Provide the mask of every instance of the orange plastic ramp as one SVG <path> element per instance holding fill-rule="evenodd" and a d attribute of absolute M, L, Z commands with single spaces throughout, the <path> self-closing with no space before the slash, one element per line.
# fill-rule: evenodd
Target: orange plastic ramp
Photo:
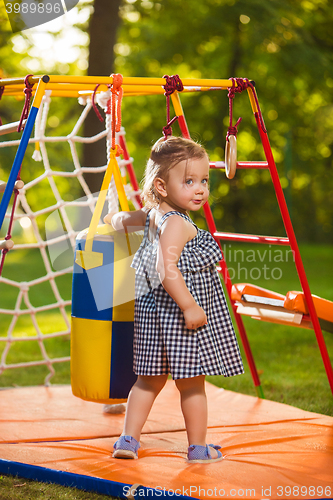
<path fill-rule="evenodd" d="M 237 283 L 232 286 L 231 297 L 233 300 L 237 300 L 241 301 L 244 294 L 259 296 L 267 298 L 284 300 L 284 295 L 266 289 L 258 286 L 246 283 Z"/>
<path fill-rule="evenodd" d="M 283 305 L 286 309 L 304 314 L 308 314 L 308 310 L 305 301 L 304 294 L 303 292 L 291 291 L 287 292 L 286 296 L 263 288 L 258 286 L 246 283 L 233 284 L 231 295 L 232 299 L 240 301 L 242 300 L 242 296 L 247 294 L 270 299 L 279 299 L 284 301 Z M 333 302 L 314 295 L 312 295 L 313 301 L 319 318 L 321 318 L 327 321 L 333 322 Z"/>
<path fill-rule="evenodd" d="M 112 445 L 121 431 L 124 416 L 103 414 L 101 405 L 82 401 L 72 396 L 69 387 L 13 389 L 0 392 L 0 458 L 0 473 L 18 473 L 22 476 L 69 485 L 127 498 L 131 485 L 140 484 L 135 498 L 239 498 L 268 499 L 331 498 L 333 493 L 332 465 L 333 461 L 333 418 L 305 411 L 285 405 L 235 393 L 207 384 L 209 411 L 208 441 L 221 445 L 225 459 L 221 462 L 208 465 L 186 463 L 187 438 L 179 405 L 179 394 L 172 381 L 168 381 L 167 386 L 158 397 L 143 432 L 138 460 L 120 460 L 111 458 Z"/>
<path fill-rule="evenodd" d="M 237 309 L 237 313 L 251 316 L 256 319 L 261 319 L 278 323 L 287 324 L 291 324 L 307 328 L 312 328 L 312 324 L 309 316 L 307 307 L 305 302 L 304 293 L 292 291 L 287 292 L 286 296 L 271 291 L 258 286 L 246 283 L 240 283 L 232 285 L 231 298 L 236 301 Z M 333 333 L 333 302 L 314 295 L 312 295 L 315 308 L 322 328 L 325 330 Z M 248 301 L 243 298 L 247 296 L 261 298 L 260 305 L 253 305 L 251 299 Z"/>

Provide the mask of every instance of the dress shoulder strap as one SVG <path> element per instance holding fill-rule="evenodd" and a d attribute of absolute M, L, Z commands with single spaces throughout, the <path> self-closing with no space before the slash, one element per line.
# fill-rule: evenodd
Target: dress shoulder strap
<path fill-rule="evenodd" d="M 150 216 L 151 210 L 149 210 L 147 214 L 145 226 L 144 233 L 144 237 L 142 238 L 148 238 L 148 232 L 149 228 Z"/>
<path fill-rule="evenodd" d="M 177 215 L 188 221 L 193 224 L 196 229 L 198 230 L 198 228 L 194 222 L 192 221 L 190 217 L 183 213 L 176 211 L 170 211 L 163 215 L 160 220 L 157 227 L 156 236 L 158 236 L 160 231 L 161 227 L 167 218 L 173 215 Z"/>

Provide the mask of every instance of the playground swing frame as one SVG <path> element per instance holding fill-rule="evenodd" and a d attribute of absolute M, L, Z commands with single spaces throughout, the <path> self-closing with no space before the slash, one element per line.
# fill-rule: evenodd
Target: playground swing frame
<path fill-rule="evenodd" d="M 263 125 L 263 121 L 254 85 L 250 85 L 247 91 L 266 159 L 266 161 L 255 161 L 237 162 L 237 169 L 248 168 L 268 169 L 270 173 L 287 237 L 277 237 L 253 235 L 245 235 L 219 232 L 216 227 L 212 212 L 208 202 L 203 206 L 205 216 L 209 230 L 218 243 L 223 254 L 221 240 L 258 243 L 289 246 L 293 252 L 295 265 L 304 296 L 305 304 L 309 313 L 308 317 L 312 324 L 331 390 L 333 395 L 333 370 L 301 257 L 293 227 L 273 156 L 266 129 Z M 26 77 L 31 86 L 34 99 L 23 132 L 0 205 L 0 228 L 3 222 L 15 185 L 43 96 L 46 90 L 52 90 L 52 96 L 67 97 L 79 97 L 83 95 L 91 95 L 99 84 L 99 91 L 105 91 L 113 82 L 113 77 L 95 77 L 55 76 L 44 75 L 39 77 L 32 76 Z M 219 265 L 218 270 L 222 276 L 232 307 L 251 374 L 258 396 L 264 398 L 263 392 L 243 321 L 237 310 L 236 304 L 232 297 L 232 282 L 224 256 Z M 164 94 L 165 78 L 152 78 L 124 77 L 122 85 L 125 95 L 141 95 Z M 225 79 L 190 79 L 182 79 L 184 87 L 183 92 L 218 90 L 225 90 L 235 86 L 235 82 Z M 3 95 L 14 96 L 22 95 L 26 83 L 24 78 L 1 79 L 1 84 L 4 88 Z M 184 138 L 191 138 L 179 96 L 179 92 L 175 91 L 171 96 L 174 110 L 178 117 L 179 127 Z M 138 186 L 134 171 L 130 171 L 129 176 L 133 188 L 137 191 Z M 225 162 L 210 162 L 210 168 L 225 169 Z M 125 155 L 129 158 L 126 145 L 123 141 L 122 147 Z"/>

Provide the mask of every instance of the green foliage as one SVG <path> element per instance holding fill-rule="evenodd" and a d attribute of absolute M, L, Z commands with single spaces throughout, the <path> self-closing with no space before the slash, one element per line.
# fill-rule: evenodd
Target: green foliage
<path fill-rule="evenodd" d="M 129 76 L 158 76 L 178 74 L 182 77 L 225 78 L 236 76 L 247 77 L 255 81 L 272 148 L 298 237 L 304 240 L 332 241 L 333 198 L 332 155 L 332 136 L 333 114 L 332 98 L 333 76 L 332 54 L 333 42 L 331 29 L 333 13 L 327 0 L 295 2 L 291 0 L 263 2 L 256 0 L 210 0 L 206 2 L 171 0 L 164 2 L 148 1 L 124 2 L 121 13 L 123 23 L 115 50 L 117 71 Z M 268 173 L 255 171 L 238 172 L 234 181 L 226 181 L 221 173 L 212 176 L 212 202 L 217 214 L 218 227 L 233 231 L 283 234 L 283 227 Z M 223 159 L 226 131 L 228 124 L 228 102 L 224 91 L 181 97 L 192 137 L 204 143 L 213 160 Z M 132 109 L 132 103 L 125 103 L 124 110 L 130 107 L 127 130 L 128 136 L 138 149 L 162 135 L 160 131 L 165 122 L 162 98 L 147 98 L 137 110 Z M 243 117 L 238 136 L 238 160 L 263 160 L 263 152 L 246 95 L 236 96 L 234 107 L 234 124 L 239 115 Z M 153 110 L 154 119 L 149 118 Z"/>
<path fill-rule="evenodd" d="M 332 399 L 322 360 L 313 331 L 300 328 L 283 326 L 244 318 L 245 325 L 266 398 L 296 406 L 306 410 L 333 415 Z M 290 290 L 299 290 L 300 286 L 291 252 L 288 248 L 266 245 L 237 245 L 225 244 L 223 250 L 231 277 L 236 282 L 248 282 L 284 294 Z M 301 253 L 312 293 L 333 301 L 333 292 L 330 273 L 332 245 L 301 245 Z M 37 342 L 33 337 L 35 331 L 29 315 L 19 317 L 13 333 L 14 341 L 7 355 L 7 363 L 24 362 L 43 359 Z M 18 252 L 20 259 L 13 251 L 8 254 L 4 271 L 4 278 L 19 281 L 27 281 L 43 275 L 44 271 L 43 263 L 38 250 L 34 249 L 24 252 Z M 23 369 L 7 369 L 0 377 L 0 387 L 35 385 L 43 384 L 48 371 L 45 366 L 36 366 Z M 249 370 L 245 361 L 245 375 L 230 378 L 218 377 L 208 378 L 212 383 L 230 390 L 256 396 Z M 39 327 L 43 334 L 65 330 L 64 319 L 55 311 L 38 312 L 36 316 Z M 35 307 L 54 302 L 54 294 L 48 284 L 30 286 L 29 299 Z M 44 340 L 46 350 L 50 358 L 69 356 L 69 337 L 66 336 Z M 8 309 L 14 307 L 18 292 L 18 288 L 0 283 L 1 306 Z M 50 382 L 54 383 L 70 383 L 69 362 L 55 365 L 56 375 Z M 63 300 L 69 300 L 71 291 L 71 275 L 67 274 L 56 279 L 56 283 Z M 6 315 L 0 315 L 0 339 L 4 339 L 11 317 Z M 329 354 L 333 357 L 333 335 L 325 332 L 325 339 Z M 31 337 L 31 341 L 18 341 L 22 335 Z M 5 347 L 5 342 L 0 341 L 0 357 Z M 70 312 L 68 307 L 68 319 Z"/>
<path fill-rule="evenodd" d="M 44 32 L 38 32 L 33 29 L 13 34 L 8 24 L 2 3 L 0 3 L 0 19 L 1 23 L 0 44 L 0 78 L 19 77 L 24 77 L 28 74 L 72 74 L 79 75 L 83 74 L 87 67 L 87 53 L 88 37 L 86 32 L 91 11 L 91 2 L 81 1 L 80 10 L 77 16 L 77 24 L 73 27 L 64 15 L 63 20 L 63 27 L 60 31 Z M 82 110 L 76 99 L 65 99 L 57 98 L 52 100 L 46 128 L 46 136 L 64 136 L 71 132 Z M 53 170 L 67 171 L 73 169 L 69 143 L 55 143 L 47 147 L 50 165 Z M 0 103 L 0 116 L 4 124 L 19 121 L 24 103 L 24 95 L 22 91 L 22 97 L 11 97 L 4 95 Z M 42 183 L 37 185 L 28 193 L 27 197 L 32 210 L 36 211 L 45 206 L 53 205 L 55 201 L 50 189 L 45 189 L 46 185 Z M 35 147 L 30 145 L 23 160 L 21 176 L 26 184 L 44 171 L 42 164 L 31 159 Z M 0 180 L 7 180 L 17 150 L 17 146 L 0 148 Z M 73 186 L 69 179 L 56 178 L 56 183 L 63 199 L 68 200 L 81 196 L 81 192 L 79 188 Z M 65 34 L 70 34 L 75 41 L 67 51 L 65 46 L 61 52 L 61 42 Z M 21 134 L 16 132 L 1 137 L 0 141 L 20 140 Z M 66 63 L 66 52 L 70 52 L 77 56 L 73 63 L 68 56 Z M 37 220 L 39 227 L 43 229 L 45 217 L 41 216 Z M 57 59 L 56 46 L 62 57 Z M 79 155 L 82 147 L 78 144 L 77 148 Z"/>
<path fill-rule="evenodd" d="M 310 330 L 271 323 L 242 317 L 260 379 L 265 398 L 279 402 L 293 405 L 304 410 L 333 415 L 332 395 L 314 332 Z M 231 277 L 236 282 L 249 282 L 285 295 L 288 290 L 301 290 L 294 263 L 293 257 L 288 248 L 265 245 L 233 245 L 225 244 L 224 253 Z M 333 292 L 329 270 L 331 265 L 332 246 L 301 245 L 300 251 L 312 293 L 333 301 Z M 253 380 L 246 364 L 244 376 L 227 378 L 217 377 L 208 377 L 209 381 L 220 387 L 237 392 L 253 395 Z M 331 333 L 323 332 L 329 355 L 333 360 L 333 337 Z M 241 342 L 239 341 L 244 361 L 245 357 Z"/>
<path fill-rule="evenodd" d="M 255 81 L 273 152 L 297 236 L 302 241 L 332 242 L 333 198 L 332 153 L 333 135 L 332 131 L 333 119 L 332 89 L 333 85 L 333 41 L 331 29 L 333 13 L 328 0 L 271 0 L 267 3 L 256 0 L 170 0 L 163 2 L 156 0 L 123 0 L 120 12 L 121 24 L 114 49 L 116 70 L 127 76 L 158 76 L 178 74 L 182 77 L 223 78 L 242 76 Z M 234 180 L 227 181 L 222 172 L 212 172 L 211 201 L 219 229 L 251 233 L 285 234 L 268 171 L 238 171 Z M 0 35 L 0 64 L 3 76 L 16 76 L 32 72 L 32 62 L 42 72 L 81 74 L 85 69 L 88 38 L 79 34 L 87 31 L 89 15 L 93 9 L 92 2 L 81 2 L 78 22 L 72 29 L 77 41 L 78 55 L 77 63 L 52 62 L 40 58 L 29 31 L 13 35 L 5 28 Z M 213 91 L 181 96 L 192 137 L 204 144 L 213 160 L 223 159 L 228 118 L 228 100 L 226 91 Z M 123 122 L 126 128 L 130 154 L 134 157 L 137 176 L 141 178 L 150 147 L 160 135 L 165 122 L 165 100 L 163 96 L 126 97 L 123 108 Z M 238 135 L 238 160 L 263 160 L 264 156 L 246 93 L 236 96 L 234 103 L 234 123 L 239 116 L 243 116 Z M 60 100 L 53 115 L 60 117 L 60 126 L 72 124 L 77 117 L 76 104 L 72 99 Z M 7 97 L 0 102 L 0 114 L 5 122 L 18 120 L 23 102 Z M 13 154 L 1 149 L 0 174 L 6 178 Z M 71 161 L 64 145 L 54 153 L 55 160 Z M 77 194 L 65 180 L 62 192 L 69 191 L 75 198 Z M 34 170 L 37 166 L 24 159 L 23 169 Z M 55 46 L 63 33 L 53 32 Z M 36 187 L 36 202 L 42 198 L 40 189 Z M 196 222 L 203 227 L 203 216 L 198 216 Z M 176 123 L 173 132 L 180 133 Z M 67 22 L 62 31 L 70 29 Z"/>

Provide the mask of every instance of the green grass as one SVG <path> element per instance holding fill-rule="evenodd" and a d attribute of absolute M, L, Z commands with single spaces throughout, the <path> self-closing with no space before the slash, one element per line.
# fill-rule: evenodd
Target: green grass
<path fill-rule="evenodd" d="M 295 406 L 302 409 L 329 415 L 333 415 L 333 399 L 316 339 L 314 331 L 301 328 L 285 326 L 256 320 L 246 317 L 242 317 L 259 374 L 265 398 Z M 301 290 L 293 259 L 287 248 L 256 245 L 231 246 L 227 245 L 224 249 L 227 263 L 231 273 L 235 272 L 235 282 L 248 282 L 284 294 L 290 290 Z M 332 268 L 333 246 L 309 245 L 301 245 L 300 250 L 310 287 L 312 293 L 333 301 Z M 211 382 L 220 387 L 245 394 L 255 395 L 250 370 L 245 364 L 246 373 L 242 376 L 225 379 L 218 377 L 207 377 Z M 333 358 L 333 334 L 324 332 L 325 341 L 332 362 Z M 251 262 L 254 249 L 256 260 Z M 250 273 L 251 269 L 253 278 L 260 277 L 251 281 Z M 280 279 L 272 279 L 272 276 L 281 276 Z M 241 346 L 243 358 L 245 360 L 244 352 Z"/>
<path fill-rule="evenodd" d="M 333 415 L 332 397 L 314 332 L 310 330 L 257 321 L 243 316 L 247 333 L 266 398 L 324 414 Z M 301 290 L 291 252 L 287 248 L 264 245 L 227 245 L 223 247 L 230 273 L 235 282 L 250 282 L 284 294 L 289 290 Z M 315 245 L 301 245 L 301 253 L 312 293 L 333 301 L 333 291 L 331 269 L 333 250 L 332 246 Z M 43 275 L 45 271 L 39 251 L 30 250 L 25 252 L 12 252 L 8 254 L 3 275 L 8 279 L 27 281 Z M 22 362 L 42 359 L 39 345 L 34 338 L 35 330 L 29 315 L 25 315 L 18 319 L 14 332 L 14 338 L 19 339 L 22 335 L 31 336 L 32 340 L 22 342 L 13 342 L 6 359 L 8 363 Z M 8 369 L 0 377 L 0 387 L 7 387 L 43 384 L 48 371 L 45 366 L 36 366 L 23 369 Z M 245 394 L 256 395 L 248 368 L 245 362 L 246 373 L 242 376 L 228 379 L 221 377 L 210 377 L 209 380 L 216 385 Z M 54 311 L 38 313 L 37 318 L 40 329 L 44 334 L 59 330 L 65 330 L 66 326 L 62 317 Z M 44 345 L 50 357 L 70 356 L 70 337 L 66 336 L 44 340 Z M 54 295 L 49 283 L 32 286 L 29 292 L 29 299 L 34 306 L 54 302 Z M 18 289 L 11 286 L 0 284 L 1 307 L 13 308 L 17 297 Z M 70 383 L 69 362 L 55 364 L 56 374 L 51 383 Z M 71 296 L 71 276 L 67 275 L 57 278 L 56 282 L 62 297 L 67 301 Z M 0 318 L 0 337 L 4 338 L 11 318 L 5 315 Z M 324 333 L 328 351 L 333 357 L 333 334 Z M 0 342 L 0 355 L 5 347 L 5 342 Z M 67 315 L 69 319 L 70 312 L 68 307 Z"/>
<path fill-rule="evenodd" d="M 37 500 L 41 499 L 46 500 L 110 500 L 112 497 L 91 492 L 87 492 L 73 488 L 69 488 L 54 484 L 42 483 L 7 475 L 0 476 L 0 500 Z"/>
<path fill-rule="evenodd" d="M 243 319 L 260 378 L 265 398 L 295 406 L 306 410 L 333 416 L 333 400 L 314 332 L 309 330 L 263 322 L 244 317 Z M 249 282 L 285 294 L 288 290 L 301 290 L 291 254 L 281 247 L 270 247 L 266 245 L 226 245 L 224 249 L 227 263 L 235 282 Z M 0 500 L 61 499 L 85 499 L 89 500 L 106 499 L 110 497 L 59 486 L 40 483 L 6 476 L 0 478 Z M 312 293 L 333 301 L 332 270 L 333 246 L 301 245 L 300 250 Z M 22 252 L 12 252 L 8 254 L 3 276 L 20 281 L 27 281 L 44 274 L 44 267 L 38 251 L 30 250 L 22 256 Z M 36 367 L 6 370 L 0 377 L 0 387 L 26 386 L 43 384 L 44 379 L 48 372 L 45 367 Z M 207 377 L 210 382 L 225 389 L 256 396 L 250 373 L 241 347 L 246 373 L 241 376 L 229 378 L 219 377 Z M 28 361 L 41 358 L 39 346 L 35 340 L 21 342 L 14 342 L 7 356 L 7 362 Z M 38 323 L 44 334 L 65 328 L 63 319 L 53 311 L 38 314 Z M 50 357 L 69 356 L 69 336 L 59 338 L 46 340 L 45 346 Z M 29 297 L 32 304 L 37 306 L 54 301 L 53 293 L 48 283 L 31 288 Z M 1 308 L 12 308 L 15 303 L 18 289 L 0 284 Z M 65 384 L 70 382 L 69 362 L 55 365 L 56 375 L 51 382 Z M 24 315 L 16 325 L 15 336 L 34 335 L 34 329 L 29 317 Z M 57 285 L 63 298 L 67 301 L 71 294 L 71 276 L 65 276 L 57 279 Z M 0 337 L 5 338 L 10 319 L 4 315 L 0 320 Z M 333 358 L 333 334 L 323 333 L 332 360 Z M 4 348 L 4 342 L 0 342 L 0 355 Z"/>
<path fill-rule="evenodd" d="M 28 314 L 19 317 L 13 331 L 13 341 L 5 360 L 8 364 L 42 360 L 42 354 L 36 338 L 36 331 L 31 318 Z M 34 249 L 32 250 L 11 252 L 7 255 L 2 276 L 10 280 L 27 282 L 45 275 L 45 267 L 39 251 Z M 10 387 L 34 385 L 42 385 L 49 372 L 46 366 L 35 366 L 33 367 L 6 369 L 0 377 L 0 387 Z M 58 309 L 36 313 L 36 319 L 39 329 L 45 334 L 67 330 L 66 323 Z M 50 304 L 56 301 L 53 291 L 49 283 L 46 282 L 29 287 L 29 300 L 34 307 Z M 70 338 L 68 334 L 57 338 L 44 339 L 44 346 L 50 358 L 64 357 L 70 355 Z M 1 308 L 8 309 L 14 309 L 18 296 L 18 288 L 0 282 L 0 292 Z M 61 296 L 65 300 L 70 300 L 72 275 L 63 275 L 54 280 Z M 52 379 L 52 383 L 67 384 L 71 381 L 69 374 L 70 370 L 68 362 L 55 364 L 56 375 Z M 0 319 L 0 356 L 5 348 L 5 343 L 1 339 L 5 339 L 8 328 L 12 319 L 11 315 L 2 315 Z M 66 307 L 66 316 L 70 322 L 70 307 Z M 31 340 L 19 341 L 21 337 L 31 337 Z M 20 308 L 27 309 L 23 299 Z"/>

